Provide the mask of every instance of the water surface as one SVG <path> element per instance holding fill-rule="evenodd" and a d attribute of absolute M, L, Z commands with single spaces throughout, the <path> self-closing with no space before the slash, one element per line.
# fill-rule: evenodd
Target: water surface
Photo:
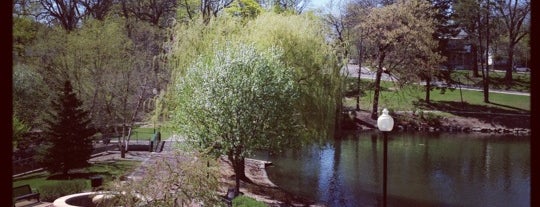
<path fill-rule="evenodd" d="M 477 135 L 463 134 L 391 133 L 388 142 L 388 184 L 387 188 L 388 206 L 530 206 L 530 136 Z M 263 153 L 257 158 L 268 159 L 274 163 L 273 167 L 268 168 L 269 179 L 287 191 L 310 198 L 328 206 L 379 206 L 382 195 L 383 138 L 377 131 L 344 136 L 340 139 L 331 139 L 322 145 L 312 145 L 301 150 L 291 150 L 278 154 L 270 155 Z"/>

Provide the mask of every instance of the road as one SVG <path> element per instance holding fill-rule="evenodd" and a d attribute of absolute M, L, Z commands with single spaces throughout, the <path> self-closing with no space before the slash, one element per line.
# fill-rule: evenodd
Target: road
<path fill-rule="evenodd" d="M 348 69 L 343 70 L 342 73 L 343 74 L 349 77 L 358 77 L 358 70 L 359 66 L 355 65 L 349 64 L 347 68 Z M 376 73 L 371 71 L 366 67 L 362 67 L 361 75 L 361 79 L 375 79 L 376 75 Z M 508 94 L 526 96 L 530 96 L 530 93 L 519 92 L 515 91 L 499 90 L 492 89 L 488 90 L 492 93 L 495 93 Z M 462 85 L 461 88 L 463 90 L 479 91 L 483 91 L 483 89 L 482 88 L 478 88 Z M 391 81 L 396 79 L 385 73 L 383 73 L 381 77 L 381 80 L 387 81 Z M 437 86 L 442 86 L 443 84 L 442 82 L 438 81 L 432 83 L 432 85 Z M 425 85 L 425 82 L 419 84 L 424 85 Z M 460 88 L 456 85 L 456 89 Z"/>

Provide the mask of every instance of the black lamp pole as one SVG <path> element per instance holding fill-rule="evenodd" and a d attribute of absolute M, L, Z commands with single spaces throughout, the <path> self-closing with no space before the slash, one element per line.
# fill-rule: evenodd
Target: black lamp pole
<path fill-rule="evenodd" d="M 383 132 L 384 139 L 383 154 L 383 207 L 386 207 L 387 205 L 387 140 L 388 132 L 384 131 Z"/>
<path fill-rule="evenodd" d="M 392 130 L 394 123 L 394 121 L 392 117 L 388 114 L 389 112 L 385 107 L 382 112 L 383 112 L 383 115 L 379 116 L 377 120 L 377 125 L 379 129 L 383 132 L 384 141 L 383 148 L 383 207 L 387 207 L 387 148 L 388 132 Z"/>

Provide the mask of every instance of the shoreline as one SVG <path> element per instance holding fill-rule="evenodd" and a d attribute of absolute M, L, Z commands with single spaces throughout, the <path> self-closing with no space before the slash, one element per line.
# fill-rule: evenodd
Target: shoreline
<path fill-rule="evenodd" d="M 471 133 L 511 135 L 530 135 L 531 131 L 530 114 L 525 118 L 518 116 L 512 116 L 492 114 L 488 114 L 483 117 L 469 117 L 457 116 L 433 118 L 434 116 L 430 114 L 426 111 L 425 115 L 420 115 L 409 112 L 399 112 L 394 115 L 395 124 L 394 131 L 429 132 Z M 344 111 L 343 117 L 343 125 L 342 130 L 349 131 L 361 131 L 376 130 L 376 120 L 371 119 L 371 114 L 367 111 Z"/>
<path fill-rule="evenodd" d="M 264 203 L 269 206 L 273 207 L 294 206 L 303 206 L 322 207 L 326 205 L 319 204 L 312 200 L 299 196 L 295 195 L 284 190 L 270 180 L 267 173 L 266 168 L 272 165 L 272 163 L 268 161 L 246 158 L 245 163 L 245 169 L 246 175 L 252 182 L 252 183 L 241 181 L 240 188 L 240 192 L 244 195 Z M 234 187 L 235 179 L 234 173 L 230 162 L 227 158 L 221 157 L 219 161 L 222 176 L 220 181 L 222 185 L 220 189 L 220 194 L 225 195 L 228 188 Z"/>

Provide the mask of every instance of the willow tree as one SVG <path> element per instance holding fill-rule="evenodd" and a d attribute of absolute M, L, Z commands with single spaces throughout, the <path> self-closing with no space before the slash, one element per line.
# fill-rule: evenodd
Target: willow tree
<path fill-rule="evenodd" d="M 159 101 L 161 111 L 157 115 L 167 118 L 163 112 L 169 113 L 173 127 L 180 127 L 178 132 L 188 137 L 201 150 L 216 155 L 227 155 L 234 166 L 237 179 L 245 179 L 243 159 L 255 149 L 281 150 L 293 147 L 299 147 L 303 143 L 319 138 L 325 138 L 333 132 L 336 115 L 339 110 L 341 81 L 336 57 L 333 50 L 326 41 L 326 33 L 323 22 L 313 15 L 281 15 L 264 13 L 252 20 L 241 19 L 224 16 L 205 23 L 193 23 L 189 25 L 180 25 L 175 36 L 171 60 L 175 90 L 169 89 L 163 101 Z M 249 45 L 237 46 L 241 42 Z"/>
<path fill-rule="evenodd" d="M 232 163 L 236 177 L 236 192 L 239 192 L 239 185 L 240 179 L 245 179 L 244 166 L 244 159 L 255 150 L 283 147 L 297 142 L 293 141 L 304 128 L 299 115 L 299 110 L 295 105 L 299 96 L 299 90 L 294 81 L 294 75 L 280 59 L 280 54 L 274 49 L 259 51 L 250 45 L 231 45 L 226 48 L 217 48 L 215 54 L 199 58 L 187 71 L 184 77 L 180 78 L 175 89 L 177 109 L 173 116 L 181 131 L 192 144 L 199 145 L 200 149 L 209 153 L 218 155 L 225 154 Z"/>
<path fill-rule="evenodd" d="M 302 110 L 302 117 L 313 137 L 324 137 L 331 136 L 335 129 L 338 128 L 339 120 L 336 115 L 341 113 L 341 102 L 342 98 L 341 93 L 343 82 L 339 72 L 341 68 L 338 61 L 337 49 L 332 47 L 328 39 L 331 32 L 324 21 L 319 17 L 310 14 L 298 15 L 278 15 L 270 13 L 266 13 L 261 15 L 256 19 L 248 23 L 242 33 L 242 38 L 254 42 L 258 48 L 265 48 L 276 46 L 284 50 L 281 59 L 295 74 L 295 81 L 299 85 L 301 92 L 300 100 L 297 104 Z"/>
<path fill-rule="evenodd" d="M 377 68 L 376 73 L 375 86 L 371 118 L 375 120 L 378 116 L 378 105 L 380 90 L 380 83 L 384 68 L 387 73 L 394 75 L 399 79 L 401 84 L 409 83 L 413 81 L 422 80 L 426 81 L 427 85 L 426 91 L 429 93 L 430 87 L 430 82 L 437 70 L 438 65 L 442 59 L 436 52 L 437 44 L 432 37 L 435 25 L 433 19 L 433 11 L 428 2 L 416 0 L 401 1 L 387 6 L 372 9 L 366 19 L 358 26 L 363 33 L 368 49 L 371 53 L 370 64 Z M 430 97 L 426 94 L 426 98 Z"/>

